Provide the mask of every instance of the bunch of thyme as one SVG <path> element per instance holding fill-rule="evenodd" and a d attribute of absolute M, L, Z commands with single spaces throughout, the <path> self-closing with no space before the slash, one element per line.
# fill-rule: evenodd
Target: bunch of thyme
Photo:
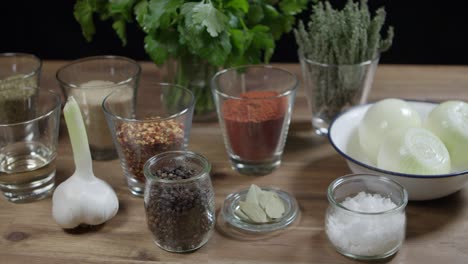
<path fill-rule="evenodd" d="M 382 39 L 380 33 L 386 17 L 386 12 L 382 7 L 377 10 L 374 17 L 371 16 L 366 0 L 361 0 L 359 4 L 349 0 L 342 10 L 335 10 L 329 2 L 319 2 L 313 6 L 313 12 L 307 25 L 307 30 L 302 21 L 299 22 L 298 28 L 294 30 L 296 41 L 299 47 L 299 54 L 305 75 L 315 91 L 311 99 L 313 109 L 320 109 L 326 121 L 331 119 L 345 107 L 353 104 L 363 88 L 366 77 L 366 69 L 372 65 L 359 67 L 358 64 L 372 60 L 378 60 L 380 54 L 391 47 L 394 33 L 393 27 L 389 27 L 386 38 Z M 320 67 L 321 64 L 333 65 L 329 67 Z"/>

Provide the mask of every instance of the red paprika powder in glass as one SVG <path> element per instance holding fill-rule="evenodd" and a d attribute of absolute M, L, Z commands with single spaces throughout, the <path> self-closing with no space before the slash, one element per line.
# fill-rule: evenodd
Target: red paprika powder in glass
<path fill-rule="evenodd" d="M 280 93 L 272 91 L 250 91 L 240 95 L 240 99 L 229 99 L 224 102 L 222 112 L 224 119 L 227 136 L 233 153 L 243 160 L 255 162 L 268 160 L 273 157 L 280 142 L 282 129 L 287 108 L 287 98 L 281 97 L 277 97 Z"/>

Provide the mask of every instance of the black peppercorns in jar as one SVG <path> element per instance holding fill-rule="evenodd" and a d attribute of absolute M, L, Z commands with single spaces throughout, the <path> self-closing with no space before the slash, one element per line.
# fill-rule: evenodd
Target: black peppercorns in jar
<path fill-rule="evenodd" d="M 146 178 L 144 201 L 148 227 L 156 244 L 165 250 L 173 252 L 184 252 L 196 250 L 207 242 L 211 236 L 215 222 L 215 210 L 214 193 L 210 177 L 211 165 L 205 157 L 189 151 L 169 151 L 157 155 L 149 159 L 144 166 L 144 174 Z"/>

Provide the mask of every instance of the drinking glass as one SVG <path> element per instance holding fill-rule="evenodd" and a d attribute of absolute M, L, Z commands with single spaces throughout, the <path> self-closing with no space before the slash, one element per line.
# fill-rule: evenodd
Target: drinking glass
<path fill-rule="evenodd" d="M 144 173 L 146 177 L 146 187 L 144 201 L 148 227 L 156 244 L 165 250 L 173 252 L 184 252 L 196 250 L 205 244 L 212 235 L 215 223 L 215 207 L 214 192 L 210 177 L 211 166 L 208 160 L 200 154 L 188 151 L 169 151 L 157 155 L 149 159 L 144 166 Z"/>
<path fill-rule="evenodd" d="M 39 82 L 41 67 L 42 64 L 39 58 L 31 54 L 21 53 L 2 53 L 0 56 L 0 90 L 8 90 L 14 88 L 30 87 L 35 88 L 39 88 Z M 15 122 L 15 120 L 23 120 L 25 113 L 15 112 L 11 111 L 11 100 L 6 100 L 6 98 L 14 95 L 7 96 L 8 93 L 4 93 L 0 98 L 0 119 L 7 120 L 10 122 Z M 17 91 L 13 89 L 8 92 L 13 94 Z M 15 111 L 21 111 L 19 108 Z"/>
<path fill-rule="evenodd" d="M 352 106 L 366 103 L 378 64 L 379 58 L 352 65 L 341 65 L 325 64 L 301 57 L 300 60 L 305 87 L 305 92 L 312 115 L 312 125 L 314 130 L 317 135 L 327 135 L 329 126 L 332 120 L 341 112 Z"/>
<path fill-rule="evenodd" d="M 114 146 L 110 132 L 107 126 L 104 114 L 102 108 L 102 102 L 105 97 L 113 91 L 117 89 L 123 89 L 131 91 L 135 93 L 138 85 L 141 69 L 138 63 L 128 58 L 116 56 L 96 56 L 76 60 L 64 66 L 57 71 L 56 77 L 65 96 L 73 96 L 79 105 L 82 113 L 89 141 L 92 158 L 95 160 L 108 160 L 117 158 L 117 153 Z M 132 101 L 133 97 L 128 97 L 127 100 Z"/>
<path fill-rule="evenodd" d="M 117 150 L 130 192 L 137 196 L 143 196 L 145 181 L 143 166 L 149 158 L 159 153 L 172 150 L 183 150 L 187 147 L 192 120 L 194 101 L 194 97 L 191 91 L 178 85 L 163 83 L 152 84 L 139 87 L 135 100 L 129 100 L 133 95 L 133 91 L 126 89 L 116 90 L 105 98 L 102 105 Z"/>
<path fill-rule="evenodd" d="M 262 175 L 269 174 L 280 165 L 291 117 L 298 81 L 295 75 L 283 69 L 267 65 L 256 65 L 254 66 L 244 66 L 227 69 L 219 72 L 213 77 L 211 87 L 214 98 L 226 148 L 233 168 L 242 174 L 253 175 Z"/>
<path fill-rule="evenodd" d="M 41 199 L 48 196 L 54 188 L 56 167 L 55 163 L 60 117 L 61 103 L 60 96 L 50 91 L 27 87 L 18 87 L 4 90 L 0 90 L 0 96 L 5 104 L 9 106 L 9 111 L 17 116 L 11 119 L 7 116 L 0 117 L 0 189 L 8 200 L 12 202 L 28 202 Z"/>
<path fill-rule="evenodd" d="M 352 174 L 338 178 L 329 185 L 327 195 L 329 203 L 325 219 L 325 230 L 328 238 L 338 252 L 349 257 L 357 259 L 380 259 L 388 257 L 397 252 L 405 240 L 406 219 L 405 208 L 408 201 L 407 191 L 398 183 L 386 177 L 367 174 Z M 346 200 L 349 204 L 354 204 L 353 209 L 342 204 Z M 352 196 L 354 200 L 350 202 Z"/>

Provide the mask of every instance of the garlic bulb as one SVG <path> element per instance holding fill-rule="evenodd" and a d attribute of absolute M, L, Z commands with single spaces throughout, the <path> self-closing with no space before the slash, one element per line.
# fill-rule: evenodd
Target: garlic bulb
<path fill-rule="evenodd" d="M 75 171 L 73 175 L 57 187 L 53 195 L 53 201 L 52 212 L 54 220 L 63 228 L 75 228 L 81 224 L 96 225 L 102 224 L 116 215 L 119 206 L 117 197 L 112 187 L 102 180 L 94 176 L 90 151 L 87 137 L 82 116 L 78 105 L 73 97 L 70 96 L 63 110 L 72 146 L 75 165 Z"/>

